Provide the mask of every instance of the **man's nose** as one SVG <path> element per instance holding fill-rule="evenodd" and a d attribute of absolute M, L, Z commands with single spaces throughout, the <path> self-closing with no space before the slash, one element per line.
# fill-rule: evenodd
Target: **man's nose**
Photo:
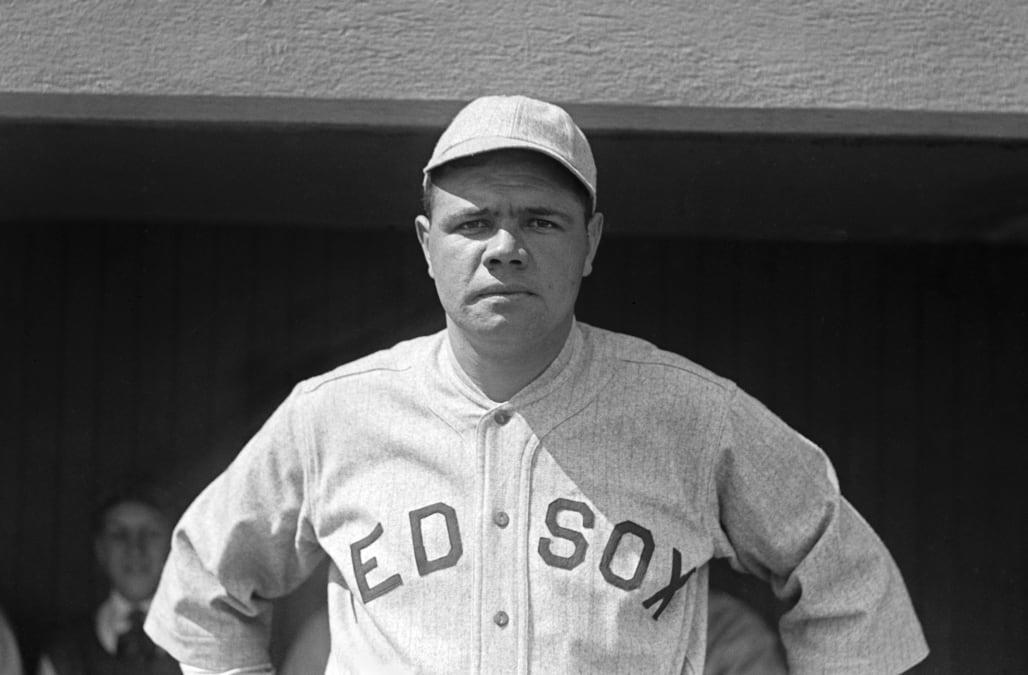
<path fill-rule="evenodd" d="M 136 555 L 145 555 L 147 551 L 149 542 L 149 536 L 145 533 L 136 533 L 128 538 L 128 549 L 131 554 Z"/>
<path fill-rule="evenodd" d="M 521 240 L 514 229 L 506 227 L 498 227 L 488 241 L 485 257 L 487 266 L 491 267 L 508 264 L 518 266 L 525 265 L 527 253 Z"/>

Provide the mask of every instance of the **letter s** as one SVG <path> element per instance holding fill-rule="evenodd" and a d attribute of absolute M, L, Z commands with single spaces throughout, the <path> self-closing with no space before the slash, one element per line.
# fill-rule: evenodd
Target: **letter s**
<path fill-rule="evenodd" d="M 566 557 L 554 554 L 551 549 L 551 539 L 547 537 L 541 537 L 538 545 L 538 552 L 545 563 L 553 567 L 570 570 L 582 563 L 588 547 L 588 543 L 580 532 L 564 528 L 557 523 L 557 514 L 562 511 L 574 511 L 581 515 L 583 528 L 592 529 L 594 524 L 594 514 L 586 503 L 563 498 L 559 498 L 551 502 L 548 508 L 545 522 L 550 532 L 553 536 L 573 542 L 575 548 L 573 553 Z"/>

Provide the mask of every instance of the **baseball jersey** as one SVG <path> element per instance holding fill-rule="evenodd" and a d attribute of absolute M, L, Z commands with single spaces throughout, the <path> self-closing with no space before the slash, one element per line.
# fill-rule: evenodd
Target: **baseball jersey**
<path fill-rule="evenodd" d="M 708 561 L 717 556 L 768 581 L 778 596 L 791 605 L 779 625 L 792 671 L 876 673 L 904 670 L 925 656 L 926 646 L 899 572 L 880 539 L 839 493 L 833 470 L 824 453 L 732 383 L 642 340 L 575 323 L 560 354 L 544 373 L 507 402 L 495 403 L 480 391 L 457 364 L 444 331 L 395 346 L 299 384 L 227 469 L 191 505 L 176 528 L 171 553 L 146 624 L 152 637 L 183 663 L 216 671 L 267 663 L 271 599 L 290 592 L 328 555 L 327 601 L 332 643 L 327 673 L 577 672 L 702 673 L 704 660 Z"/>

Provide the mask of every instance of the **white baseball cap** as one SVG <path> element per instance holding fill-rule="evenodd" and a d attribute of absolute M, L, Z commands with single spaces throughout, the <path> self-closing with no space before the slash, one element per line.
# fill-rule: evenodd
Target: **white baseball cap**
<path fill-rule="evenodd" d="M 596 207 L 597 170 L 591 149 L 585 135 L 563 108 L 550 103 L 522 96 L 485 96 L 473 100 L 458 112 L 437 142 L 432 156 L 423 171 L 426 185 L 430 171 L 451 161 L 485 152 L 504 149 L 526 149 L 542 153 L 559 162 L 583 184 L 589 193 L 594 211 Z"/>

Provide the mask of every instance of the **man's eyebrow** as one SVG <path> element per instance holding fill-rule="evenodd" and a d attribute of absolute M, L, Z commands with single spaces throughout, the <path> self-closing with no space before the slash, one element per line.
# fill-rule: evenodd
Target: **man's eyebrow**
<path fill-rule="evenodd" d="M 444 217 L 444 221 L 451 222 L 468 218 L 480 218 L 494 216 L 497 210 L 483 207 L 468 206 L 452 212 Z M 548 206 L 527 206 L 520 210 L 529 215 L 537 217 L 555 217 L 570 221 L 574 218 L 571 214 L 559 208 Z"/>
<path fill-rule="evenodd" d="M 481 217 L 490 215 L 491 211 L 486 208 L 481 208 L 472 206 L 468 206 L 457 210 L 447 215 L 445 220 L 452 220 L 470 217 Z"/>
<path fill-rule="evenodd" d="M 531 215 L 538 216 L 555 216 L 570 220 L 572 219 L 572 215 L 558 208 L 539 206 L 530 206 L 524 210 Z"/>

